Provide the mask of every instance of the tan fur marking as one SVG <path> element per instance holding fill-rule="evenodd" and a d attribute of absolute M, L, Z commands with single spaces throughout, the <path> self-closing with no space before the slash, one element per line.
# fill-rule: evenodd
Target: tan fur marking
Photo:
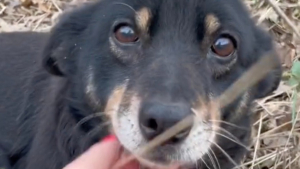
<path fill-rule="evenodd" d="M 211 14 L 208 14 L 205 19 L 206 30 L 206 34 L 209 35 L 211 35 L 220 27 L 220 23 L 218 19 L 215 15 Z"/>
<path fill-rule="evenodd" d="M 110 112 L 117 111 L 118 111 L 119 108 L 122 101 L 123 97 L 124 94 L 126 89 L 126 85 L 125 84 L 120 86 L 119 86 L 114 89 L 111 94 L 106 105 L 105 109 L 105 113 L 109 118 L 111 117 Z"/>
<path fill-rule="evenodd" d="M 105 108 L 104 113 L 108 119 L 106 120 L 111 121 L 112 121 L 112 114 L 114 111 L 118 111 L 122 101 L 124 92 L 125 92 L 125 86 L 123 85 L 124 86 L 119 86 L 114 89 L 109 97 L 108 101 Z M 108 129 L 110 134 L 115 134 L 115 132 L 113 128 L 113 125 L 111 124 Z"/>
<path fill-rule="evenodd" d="M 209 119 L 209 112 L 208 112 L 206 104 L 200 96 L 197 101 L 193 106 L 192 110 L 193 112 L 196 116 L 197 117 L 203 119 L 204 121 L 208 121 Z"/>
<path fill-rule="evenodd" d="M 204 103 L 200 97 L 199 101 L 200 100 L 197 104 L 198 109 L 196 109 L 196 110 L 192 108 L 192 111 L 195 113 L 196 117 L 200 118 L 200 120 L 209 126 L 210 126 L 210 130 L 211 136 L 210 135 L 211 142 L 216 143 L 218 142 L 218 138 L 220 138 L 215 136 L 218 134 L 221 126 L 220 121 L 220 107 L 218 103 L 217 102 L 213 102 L 211 98 L 208 102 L 206 102 Z"/>
<path fill-rule="evenodd" d="M 120 58 L 122 56 L 123 52 L 123 51 L 118 48 L 112 39 L 113 38 L 109 38 L 110 45 L 110 49 L 116 56 L 116 57 Z"/>
<path fill-rule="evenodd" d="M 250 95 L 249 97 L 249 92 L 246 92 L 242 97 L 242 98 L 236 111 L 236 112 L 232 118 L 230 119 L 231 121 L 235 120 L 241 116 L 241 115 L 246 112 L 244 112 L 247 107 L 247 105 L 249 101 Z"/>
<path fill-rule="evenodd" d="M 219 29 L 220 25 L 220 23 L 217 17 L 213 14 L 208 14 L 205 18 L 205 25 L 206 31 L 204 35 L 203 41 L 202 42 L 201 47 L 203 51 L 207 51 L 209 46 L 210 46 L 213 40 L 213 36 L 212 35 Z"/>
<path fill-rule="evenodd" d="M 220 108 L 219 104 L 214 102 L 210 102 L 208 105 L 209 109 L 208 108 L 210 115 L 210 120 L 212 124 L 212 130 L 216 132 L 219 130 L 220 126 L 220 115 L 221 111 L 220 113 Z"/>
<path fill-rule="evenodd" d="M 218 104 L 218 103 L 210 101 L 208 102 L 204 102 L 200 97 L 199 100 L 197 104 L 195 106 L 197 107 L 193 108 L 192 109 L 192 110 L 196 116 L 197 117 L 203 119 L 203 121 L 210 123 L 211 123 L 213 132 L 217 132 L 219 130 L 220 124 L 220 108 Z"/>
<path fill-rule="evenodd" d="M 139 27 L 142 31 L 148 31 L 148 28 L 151 17 L 151 13 L 150 13 L 149 9 L 144 7 L 145 8 L 143 8 L 137 12 L 136 17 L 136 21 Z"/>
<path fill-rule="evenodd" d="M 96 95 L 96 89 L 97 91 L 96 86 L 94 80 L 94 75 L 93 68 L 90 66 L 87 73 L 87 80 L 86 89 L 85 93 L 86 91 L 86 96 L 89 102 L 88 103 L 92 108 L 93 106 L 94 111 L 99 111 L 101 107 L 101 105 L 100 101 Z"/>

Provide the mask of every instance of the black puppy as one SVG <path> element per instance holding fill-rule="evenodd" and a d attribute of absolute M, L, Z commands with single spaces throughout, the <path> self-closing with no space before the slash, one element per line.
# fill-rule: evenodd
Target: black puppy
<path fill-rule="evenodd" d="M 60 169 L 100 139 L 113 132 L 127 150 L 134 153 L 153 138 L 188 115 L 193 114 L 196 118 L 193 126 L 144 156 L 153 162 L 167 163 L 178 160 L 194 168 L 214 168 L 229 169 L 240 163 L 246 153 L 246 149 L 241 144 L 248 146 L 250 139 L 251 121 L 250 110 L 252 101 L 270 94 L 279 84 L 281 73 L 280 64 L 261 81 L 243 94 L 231 104 L 221 110 L 208 112 L 202 110 L 209 101 L 219 96 L 239 77 L 268 52 L 273 50 L 272 39 L 254 24 L 245 8 L 239 0 L 103 0 L 85 6 L 63 16 L 50 33 L 4 33 L 0 35 L 0 77 L 1 81 L 0 86 L 0 164 L 7 169 Z"/>

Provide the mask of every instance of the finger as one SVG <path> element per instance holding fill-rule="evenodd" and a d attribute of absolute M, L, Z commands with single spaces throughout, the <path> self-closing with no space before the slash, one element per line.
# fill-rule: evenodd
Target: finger
<path fill-rule="evenodd" d="M 139 169 L 141 168 L 139 162 L 135 159 L 131 159 L 133 160 L 128 161 L 128 157 L 130 157 L 130 154 L 129 154 L 124 151 L 123 150 L 118 161 L 113 165 L 112 169 Z"/>
<path fill-rule="evenodd" d="M 108 141 L 106 141 L 93 145 L 90 149 L 80 156 L 74 161 L 65 167 L 64 169 L 110 169 L 113 164 L 118 160 L 120 152 L 121 147 L 119 143 L 116 139 L 111 139 Z"/>

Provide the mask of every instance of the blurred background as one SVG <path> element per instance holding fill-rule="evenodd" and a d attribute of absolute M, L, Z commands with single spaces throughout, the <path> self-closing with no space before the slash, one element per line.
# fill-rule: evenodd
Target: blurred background
<path fill-rule="evenodd" d="M 300 90 L 300 0 L 243 0 L 251 13 L 253 18 L 257 24 L 267 30 L 274 38 L 274 42 L 279 53 L 285 71 L 279 88 L 270 96 L 255 102 L 253 133 L 253 140 L 251 148 L 252 152 L 244 159 L 244 167 L 251 169 L 300 169 L 300 114 L 299 116 L 300 98 L 299 96 Z M 23 31 L 41 31 L 46 32 L 50 30 L 53 24 L 55 24 L 59 15 L 63 12 L 71 9 L 83 3 L 87 3 L 93 0 L 0 0 L 0 32 Z"/>

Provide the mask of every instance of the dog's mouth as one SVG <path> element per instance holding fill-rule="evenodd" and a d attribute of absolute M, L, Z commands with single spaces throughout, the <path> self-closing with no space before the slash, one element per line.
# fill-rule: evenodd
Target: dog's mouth
<path fill-rule="evenodd" d="M 143 154 L 138 154 L 145 146 L 160 134 L 161 134 L 167 130 L 166 128 L 161 129 L 160 125 L 165 121 L 157 123 L 154 118 L 147 121 L 150 122 L 146 126 L 139 117 L 139 113 L 142 105 L 142 101 L 136 94 L 126 91 L 126 86 L 124 85 L 114 90 L 109 99 L 105 111 L 110 118 L 112 125 L 112 130 L 126 150 L 132 154 L 151 162 L 166 165 L 173 163 L 178 163 L 190 165 L 196 164 L 198 160 L 201 160 L 207 154 L 213 153 L 211 148 L 216 141 L 216 131 L 218 128 L 218 112 L 214 113 L 210 113 L 196 112 L 200 109 L 192 108 L 189 109 L 193 112 L 190 116 L 193 116 L 193 123 L 190 128 L 186 128 L 158 146 Z M 207 117 L 208 113 L 210 117 Z M 184 117 L 181 118 L 183 121 Z"/>

